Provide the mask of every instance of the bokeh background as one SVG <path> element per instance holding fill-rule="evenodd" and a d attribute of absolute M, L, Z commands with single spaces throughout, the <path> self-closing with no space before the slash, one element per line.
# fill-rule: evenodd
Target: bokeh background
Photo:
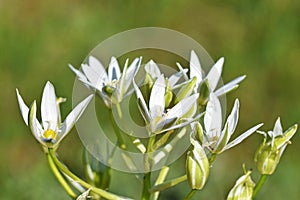
<path fill-rule="evenodd" d="M 300 97 L 299 93 L 300 79 L 299 61 L 300 51 L 300 1 L 288 0 L 243 1 L 235 0 L 198 1 L 160 0 L 147 1 L 143 0 L 88 1 L 70 0 L 50 1 L 28 0 L 0 0 L 0 100 L 0 199 L 46 199 L 69 199 L 48 169 L 46 158 L 21 118 L 16 99 L 15 88 L 19 88 L 27 104 L 36 99 L 40 101 L 41 92 L 46 80 L 51 80 L 56 87 L 57 95 L 66 97 L 70 100 L 63 104 L 62 112 L 64 117 L 71 108 L 71 99 L 74 76 L 67 66 L 68 62 L 78 66 L 89 52 L 100 42 L 112 35 L 133 28 L 148 26 L 155 26 L 169 28 L 183 33 L 197 40 L 210 54 L 214 60 L 224 55 L 226 60 L 222 80 L 227 81 L 241 74 L 246 74 L 247 78 L 237 91 L 232 92 L 227 98 L 228 107 L 231 107 L 236 96 L 241 100 L 240 122 L 237 131 L 242 131 L 259 122 L 265 122 L 263 130 L 271 130 L 278 115 L 282 118 L 284 129 L 300 121 Z M 242 163 L 246 163 L 247 168 L 255 168 L 253 161 L 254 152 L 263 138 L 257 134 L 247 139 L 243 144 L 228 151 L 217 158 L 208 183 L 204 191 L 197 194 L 194 199 L 224 199 L 237 178 L 242 174 Z M 256 199 L 300 199 L 300 161 L 298 152 L 300 151 L 300 137 L 298 132 L 288 147 L 275 174 L 267 182 Z M 81 161 L 81 146 L 75 129 L 63 142 L 59 151 L 62 158 L 77 174 L 82 174 Z M 118 193 L 135 197 L 139 182 L 123 173 L 115 173 L 112 186 L 112 190 Z M 166 191 L 160 199 L 181 199 L 189 190 L 185 182 L 175 188 Z M 168 178 L 180 174 L 179 169 L 183 167 L 179 163 Z M 258 180 L 258 174 L 253 172 L 254 179 Z"/>

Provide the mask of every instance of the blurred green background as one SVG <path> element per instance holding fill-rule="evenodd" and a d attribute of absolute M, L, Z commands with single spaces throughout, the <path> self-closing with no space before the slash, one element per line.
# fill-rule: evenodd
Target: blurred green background
<path fill-rule="evenodd" d="M 263 130 L 268 130 L 272 128 L 277 116 L 281 116 L 284 129 L 300 121 L 300 97 L 299 93 L 300 79 L 299 61 L 300 51 L 300 1 L 290 0 L 281 1 L 277 0 L 253 1 L 248 0 L 204 1 L 155 0 L 151 1 L 119 0 L 114 1 L 70 0 L 51 1 L 29 0 L 0 0 L 0 72 L 1 100 L 0 108 L 1 114 L 0 127 L 0 199 L 68 199 L 49 169 L 45 157 L 21 118 L 16 99 L 15 88 L 18 88 L 28 104 L 35 99 L 40 100 L 41 93 L 46 80 L 50 80 L 56 87 L 57 95 L 66 97 L 70 100 L 62 106 L 63 117 L 71 110 L 71 99 L 74 76 L 66 64 L 71 63 L 78 67 L 87 54 L 100 42 L 112 35 L 135 27 L 154 26 L 169 28 L 183 33 L 195 39 L 206 48 L 214 60 L 222 56 L 226 58 L 223 78 L 225 82 L 241 74 L 246 74 L 247 78 L 241 85 L 239 90 L 233 92 L 227 97 L 228 107 L 232 106 L 234 98 L 238 97 L 241 102 L 240 121 L 237 131 L 242 131 L 259 122 L 265 122 Z M 262 136 L 254 135 L 248 139 L 240 146 L 234 148 L 217 158 L 208 183 L 204 191 L 197 194 L 194 199 L 224 199 L 237 178 L 242 174 L 242 163 L 246 163 L 247 168 L 255 168 L 253 161 L 254 152 L 262 140 Z M 275 174 L 271 177 L 258 195 L 257 199 L 300 199 L 300 162 L 298 153 L 300 149 L 300 137 L 299 133 L 292 139 L 293 144 L 288 147 Z M 59 151 L 62 158 L 77 174 L 82 174 L 80 165 L 81 159 L 80 141 L 74 129 L 63 143 Z M 138 182 L 122 173 L 117 173 L 114 177 L 112 190 L 118 193 L 135 197 L 136 187 L 140 187 Z M 183 195 L 188 192 L 188 185 L 184 183 L 165 192 L 161 199 L 183 199 Z M 181 174 L 175 170 L 183 166 L 178 165 L 171 173 Z M 257 180 L 258 174 L 254 173 L 254 179 Z M 128 184 L 131 179 L 132 185 Z"/>

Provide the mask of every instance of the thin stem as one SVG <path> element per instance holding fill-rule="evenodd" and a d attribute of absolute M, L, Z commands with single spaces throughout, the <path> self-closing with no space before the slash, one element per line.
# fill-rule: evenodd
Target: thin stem
<path fill-rule="evenodd" d="M 72 199 L 75 199 L 77 195 L 74 192 L 68 184 L 60 172 L 57 168 L 52 158 L 48 153 L 47 156 L 47 157 L 49 165 L 53 173 L 59 182 L 62 186 L 63 188 Z"/>
<path fill-rule="evenodd" d="M 164 190 L 174 186 L 186 180 L 187 180 L 187 175 L 183 175 L 183 176 L 176 178 L 161 184 L 157 185 L 156 185 L 150 189 L 150 192 L 153 192 L 151 193 Z"/>
<path fill-rule="evenodd" d="M 117 125 L 113 116 L 113 113 L 111 109 L 110 110 L 110 120 L 112 123 L 113 128 L 114 132 L 115 133 L 117 138 L 117 142 L 120 147 L 120 148 L 125 150 L 126 149 L 126 145 L 120 133 L 120 131 Z"/>
<path fill-rule="evenodd" d="M 161 170 L 159 174 L 155 183 L 155 185 L 162 184 L 164 181 L 169 171 L 169 167 L 165 166 L 161 169 Z M 160 191 L 156 191 L 158 192 L 155 192 L 152 194 L 150 199 L 153 200 L 157 200 L 159 196 Z"/>
<path fill-rule="evenodd" d="M 60 162 L 56 156 L 53 149 L 49 147 L 48 151 L 52 159 L 57 167 L 64 173 L 68 175 L 68 176 L 79 184 L 86 188 L 91 189 L 91 191 L 107 199 L 112 200 L 132 200 L 129 198 L 125 197 L 121 197 L 117 195 L 106 191 L 95 187 L 84 181 L 71 172 L 70 170 L 65 167 L 65 165 Z"/>
<path fill-rule="evenodd" d="M 184 199 L 185 200 L 190 200 L 196 192 L 198 190 L 192 189 Z"/>
<path fill-rule="evenodd" d="M 150 196 L 151 194 L 149 190 L 151 186 L 151 172 L 147 172 L 149 173 L 145 173 L 143 179 L 143 187 L 142 196 L 142 200 L 149 200 L 150 198 Z"/>
<path fill-rule="evenodd" d="M 255 197 L 262 187 L 268 177 L 268 175 L 264 174 L 263 173 L 260 177 L 260 178 L 257 184 L 254 189 L 253 194 L 253 196 L 251 197 L 255 198 Z"/>

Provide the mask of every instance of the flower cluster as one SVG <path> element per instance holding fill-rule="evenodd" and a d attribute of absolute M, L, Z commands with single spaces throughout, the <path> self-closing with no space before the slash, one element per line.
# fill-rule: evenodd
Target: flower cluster
<path fill-rule="evenodd" d="M 189 66 L 185 68 L 177 63 L 179 70 L 170 76 L 163 74 L 157 64 L 152 59 L 144 65 L 144 75 L 141 81 L 137 75 L 142 67 L 142 57 L 136 58 L 130 63 L 127 59 L 122 70 L 117 59 L 112 57 L 106 71 L 106 69 L 98 59 L 92 56 L 88 57 L 88 63 L 83 63 L 80 70 L 69 64 L 70 69 L 75 73 L 78 79 L 89 89 L 95 92 L 103 101 L 111 115 L 114 107 L 120 108 L 120 103 L 131 94 L 135 97 L 138 115 L 144 122 L 148 138 L 139 139 L 131 135 L 127 135 L 127 140 L 123 140 L 122 132 L 111 118 L 113 131 L 117 139 L 116 145 L 127 151 L 127 146 L 134 147 L 143 154 L 142 164 L 144 170 L 142 200 L 157 199 L 160 191 L 186 180 L 189 184 L 191 191 L 185 199 L 190 199 L 194 192 L 203 189 L 208 180 L 212 164 L 218 155 L 239 144 L 253 133 L 258 132 L 264 135 L 265 139 L 255 155 L 255 162 L 259 171 L 263 175 L 270 175 L 274 172 L 287 145 L 297 130 L 297 124 L 283 132 L 279 117 L 276 122 L 273 131 L 263 132 L 258 130 L 263 124 L 257 124 L 233 139 L 239 118 L 240 103 L 237 98 L 227 119 L 223 120 L 224 113 L 219 98 L 229 92 L 239 87 L 240 82 L 245 79 L 245 75 L 240 76 L 220 87 L 224 58 L 220 58 L 206 74 L 201 65 L 201 61 L 195 51 L 191 51 Z M 41 145 L 47 155 L 50 167 L 57 178 L 72 199 L 104 198 L 109 199 L 130 199 L 108 192 L 111 179 L 111 166 L 105 166 L 86 151 L 84 162 L 87 177 L 85 181 L 75 175 L 57 158 L 56 149 L 82 115 L 94 95 L 90 95 L 84 99 L 67 115 L 66 119 L 62 123 L 60 111 L 60 104 L 66 100 L 62 98 L 57 98 L 54 87 L 51 83 L 47 82 L 43 91 L 41 103 L 41 123 L 37 116 L 37 104 L 35 100 L 29 107 L 24 101 L 17 88 L 16 92 L 21 114 L 25 123 L 30 129 L 35 138 Z M 164 182 L 167 172 L 165 165 L 156 182 L 152 185 L 150 176 L 153 165 L 160 163 L 163 157 L 167 157 L 174 149 L 174 144 L 178 142 L 188 131 L 190 148 L 186 152 L 186 167 L 184 176 L 168 182 Z M 251 171 L 244 170 L 245 174 L 237 180 L 227 199 L 252 199 L 258 190 L 251 178 Z M 122 155 L 130 165 L 136 167 L 128 154 Z M 111 153 L 109 160 L 113 160 L 114 152 Z M 122 116 L 122 110 L 118 109 L 119 116 Z M 259 183 L 259 188 L 263 184 Z"/>

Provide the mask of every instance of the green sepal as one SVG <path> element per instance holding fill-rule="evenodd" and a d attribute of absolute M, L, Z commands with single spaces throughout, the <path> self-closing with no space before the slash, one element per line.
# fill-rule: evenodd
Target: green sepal
<path fill-rule="evenodd" d="M 217 154 L 221 153 L 224 148 L 228 142 L 230 138 L 230 135 L 228 129 L 228 125 L 227 121 L 225 125 L 225 129 L 224 131 L 221 135 L 214 148 L 212 151 L 212 152 Z"/>

